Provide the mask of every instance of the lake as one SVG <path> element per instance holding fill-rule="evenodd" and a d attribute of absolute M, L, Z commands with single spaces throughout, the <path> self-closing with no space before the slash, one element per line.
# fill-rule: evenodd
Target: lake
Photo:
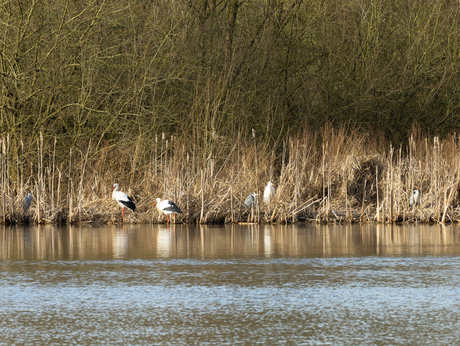
<path fill-rule="evenodd" d="M 65 226 L 4 227 L 0 229 L 0 345 L 26 344 L 69 345 L 80 344 L 135 345 L 255 345 L 444 345 L 460 343 L 460 227 L 433 225 L 302 225 L 192 226 L 184 225 L 126 225 L 122 226 Z"/>

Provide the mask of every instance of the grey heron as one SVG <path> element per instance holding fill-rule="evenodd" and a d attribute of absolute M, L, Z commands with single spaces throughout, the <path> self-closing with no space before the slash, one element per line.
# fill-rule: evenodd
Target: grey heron
<path fill-rule="evenodd" d="M 33 195 L 34 194 L 30 193 L 26 195 L 24 199 L 23 204 L 24 211 L 26 211 L 30 208 L 32 200 L 33 200 Z"/>
<path fill-rule="evenodd" d="M 244 200 L 244 205 L 248 206 L 246 207 L 251 207 L 251 206 L 256 204 L 256 195 L 258 195 L 254 192 L 252 193 L 246 197 L 245 202 Z"/>

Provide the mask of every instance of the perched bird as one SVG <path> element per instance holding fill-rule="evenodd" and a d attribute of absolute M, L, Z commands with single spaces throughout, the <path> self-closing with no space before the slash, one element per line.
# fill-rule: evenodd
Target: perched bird
<path fill-rule="evenodd" d="M 269 204 L 271 200 L 275 195 L 275 189 L 270 180 L 265 188 L 263 199 L 264 204 Z"/>
<path fill-rule="evenodd" d="M 177 215 L 175 214 L 181 214 L 182 210 L 173 202 L 169 200 L 162 200 L 158 197 L 155 202 L 154 202 L 152 206 L 157 206 L 155 207 L 159 210 L 157 211 L 164 213 L 167 217 L 167 224 L 169 224 L 170 219 L 171 219 Z M 172 214 L 173 215 L 171 218 L 168 216 Z"/>
<path fill-rule="evenodd" d="M 420 193 L 418 189 L 414 190 L 410 197 L 409 204 L 411 209 L 414 209 L 415 206 L 420 205 Z"/>
<path fill-rule="evenodd" d="M 254 191 L 253 193 L 247 196 L 244 202 L 244 205 L 248 206 L 246 207 L 251 207 L 251 206 L 256 204 L 256 195 L 257 195 Z"/>
<path fill-rule="evenodd" d="M 125 192 L 119 191 L 119 184 L 115 183 L 112 188 L 112 199 L 115 199 L 122 208 L 122 217 L 124 221 L 124 213 L 125 207 L 129 208 L 130 209 L 134 212 L 136 207 L 134 203 L 131 199 Z"/>
<path fill-rule="evenodd" d="M 24 212 L 25 211 L 27 211 L 30 207 L 31 203 L 33 199 L 33 195 L 34 194 L 30 193 L 29 194 L 25 196 L 23 203 Z"/>

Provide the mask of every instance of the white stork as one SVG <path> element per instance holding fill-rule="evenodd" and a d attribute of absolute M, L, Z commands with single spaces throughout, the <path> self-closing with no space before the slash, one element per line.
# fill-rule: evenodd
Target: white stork
<path fill-rule="evenodd" d="M 152 206 L 156 206 L 159 212 L 160 212 L 164 213 L 167 217 L 167 223 L 168 225 L 170 220 L 171 219 L 177 215 L 175 214 L 181 214 L 182 210 L 173 202 L 169 200 L 162 200 L 158 197 L 155 202 L 154 202 Z M 174 215 L 170 218 L 169 216 L 170 214 Z"/>
<path fill-rule="evenodd" d="M 115 183 L 112 188 L 112 199 L 116 200 L 118 203 L 122 208 L 122 217 L 124 221 L 124 213 L 125 207 L 129 208 L 130 209 L 134 212 L 136 207 L 134 203 L 131 199 L 125 192 L 119 191 L 119 184 Z"/>

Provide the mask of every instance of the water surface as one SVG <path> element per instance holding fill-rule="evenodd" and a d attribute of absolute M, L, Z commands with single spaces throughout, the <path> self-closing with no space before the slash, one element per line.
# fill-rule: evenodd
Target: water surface
<path fill-rule="evenodd" d="M 261 344 L 312 345 L 383 345 L 458 344 L 460 340 L 458 317 L 460 313 L 460 230 L 458 226 L 385 226 L 381 225 L 353 226 L 231 226 L 128 225 L 120 226 L 58 228 L 50 226 L 0 229 L 0 344 L 124 344 L 188 345 L 192 344 L 245 345 Z"/>

